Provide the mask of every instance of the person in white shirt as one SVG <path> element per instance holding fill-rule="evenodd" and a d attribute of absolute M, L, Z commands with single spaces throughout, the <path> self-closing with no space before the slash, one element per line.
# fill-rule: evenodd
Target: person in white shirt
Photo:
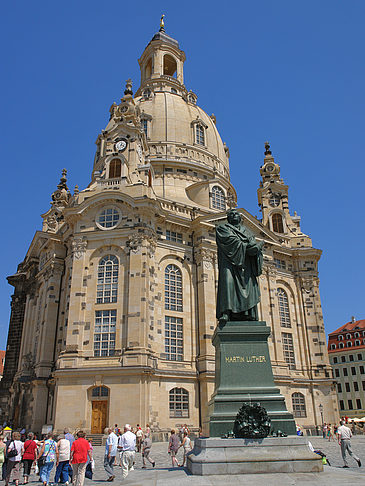
<path fill-rule="evenodd" d="M 108 428 L 108 437 L 106 441 L 105 453 L 104 460 L 104 468 L 108 475 L 109 476 L 107 480 L 109 482 L 113 481 L 115 477 L 113 468 L 117 452 L 118 439 L 112 428 Z"/>
<path fill-rule="evenodd" d="M 355 459 L 359 467 L 361 467 L 361 462 L 359 458 L 352 452 L 350 440 L 352 436 L 352 433 L 349 427 L 345 426 L 344 421 L 340 421 L 340 426 L 337 430 L 337 434 L 338 442 L 341 447 L 341 451 L 344 464 L 343 468 L 349 468 L 348 463 L 346 457 L 346 452 Z"/>
<path fill-rule="evenodd" d="M 122 474 L 124 480 L 128 475 L 130 470 L 134 470 L 133 466 L 135 454 L 136 442 L 136 436 L 131 431 L 131 427 L 128 423 L 124 427 L 124 433 L 121 438 L 120 444 L 122 448 L 123 452 L 122 463 Z"/>

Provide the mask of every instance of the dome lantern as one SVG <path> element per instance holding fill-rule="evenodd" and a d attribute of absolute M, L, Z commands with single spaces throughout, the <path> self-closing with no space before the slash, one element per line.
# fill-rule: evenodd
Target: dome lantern
<path fill-rule="evenodd" d="M 138 61 L 141 69 L 141 85 L 137 93 L 137 95 L 147 86 L 156 85 L 163 83 L 164 86 L 179 88 L 185 90 L 183 74 L 183 65 L 186 58 L 185 54 L 179 47 L 178 41 L 167 35 L 163 26 L 153 37 L 145 49 L 141 57 Z"/>

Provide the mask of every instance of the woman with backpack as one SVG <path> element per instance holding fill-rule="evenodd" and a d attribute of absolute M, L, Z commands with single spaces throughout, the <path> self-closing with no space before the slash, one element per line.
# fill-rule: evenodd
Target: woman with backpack
<path fill-rule="evenodd" d="M 20 476 L 20 465 L 24 451 L 23 444 L 20 440 L 20 432 L 13 432 L 12 436 L 12 440 L 8 446 L 6 453 L 7 460 L 7 464 L 5 480 L 5 486 L 8 486 L 10 479 L 11 474 L 13 471 L 13 480 L 16 486 L 20 485 L 19 484 Z"/>
<path fill-rule="evenodd" d="M 58 455 L 58 450 L 56 442 L 53 439 L 52 433 L 47 434 L 47 438 L 43 444 L 40 451 L 38 455 L 38 462 L 40 469 L 40 479 L 43 483 L 44 486 L 46 486 L 49 482 L 50 474 L 54 466 L 56 459 L 56 455 Z"/>

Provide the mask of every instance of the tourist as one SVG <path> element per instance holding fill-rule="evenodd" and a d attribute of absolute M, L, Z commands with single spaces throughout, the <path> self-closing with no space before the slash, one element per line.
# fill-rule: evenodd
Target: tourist
<path fill-rule="evenodd" d="M 0 465 L 2 469 L 4 467 L 5 459 L 5 454 L 6 446 L 4 440 L 3 435 L 0 435 Z"/>
<path fill-rule="evenodd" d="M 146 464 L 145 460 L 147 459 L 152 465 L 154 468 L 155 466 L 155 461 L 152 460 L 149 456 L 151 449 L 152 445 L 152 441 L 148 434 L 147 436 L 146 434 L 142 443 L 142 460 L 143 464 L 142 468 L 146 468 Z"/>
<path fill-rule="evenodd" d="M 57 446 L 58 448 L 56 470 L 54 481 L 56 484 L 60 481 L 63 484 L 69 485 L 69 470 L 70 454 L 71 448 L 70 441 L 61 433 L 58 438 Z"/>
<path fill-rule="evenodd" d="M 187 453 L 192 449 L 191 440 L 188 435 L 188 431 L 186 429 L 184 432 L 183 442 L 179 445 L 178 449 L 181 447 L 183 447 L 184 454 L 183 459 L 183 463 L 178 467 L 184 467 L 185 461 L 187 461 Z"/>
<path fill-rule="evenodd" d="M 65 439 L 69 441 L 70 443 L 70 447 L 71 447 L 73 443 L 75 440 L 75 439 L 74 435 L 70 433 L 68 428 L 65 428 L 64 431 Z"/>
<path fill-rule="evenodd" d="M 172 467 L 179 466 L 176 456 L 176 454 L 179 448 L 180 442 L 179 438 L 176 434 L 174 428 L 173 430 L 172 428 L 171 433 L 169 440 L 168 448 L 168 452 L 171 456 L 172 463 Z"/>
<path fill-rule="evenodd" d="M 56 457 L 58 450 L 56 442 L 53 439 L 52 433 L 47 433 L 47 439 L 44 441 L 38 454 L 38 458 L 40 467 L 40 479 L 43 483 L 44 486 L 46 486 L 49 482 L 50 474 L 56 461 Z"/>
<path fill-rule="evenodd" d="M 327 433 L 328 427 L 326 423 L 324 423 L 323 426 L 322 431 L 322 435 L 324 439 L 327 437 Z"/>
<path fill-rule="evenodd" d="M 106 441 L 105 453 L 104 458 L 104 468 L 108 475 L 107 481 L 112 482 L 115 477 L 113 468 L 117 453 L 118 439 L 112 428 L 108 428 L 108 437 Z"/>
<path fill-rule="evenodd" d="M 72 482 L 73 486 L 83 486 L 84 483 L 86 467 L 88 458 L 92 461 L 92 456 L 89 442 L 85 438 L 85 434 L 82 430 L 77 433 L 77 439 L 73 443 L 71 447 L 70 462 L 72 465 L 72 469 L 73 473 Z"/>
<path fill-rule="evenodd" d="M 8 459 L 6 468 L 5 485 L 8 486 L 10 479 L 11 474 L 13 471 L 13 480 L 16 486 L 18 486 L 20 478 L 20 464 L 24 450 L 23 448 L 23 444 L 20 440 L 20 432 L 13 432 L 11 440 L 7 449 L 7 459 Z"/>
<path fill-rule="evenodd" d="M 135 436 L 136 434 L 136 444 L 137 452 L 141 452 L 141 447 L 143 439 L 143 433 L 142 429 L 139 424 L 137 424 L 136 431 Z"/>
<path fill-rule="evenodd" d="M 24 446 L 24 453 L 22 458 L 23 466 L 23 470 L 24 484 L 27 484 L 29 482 L 29 478 L 32 466 L 37 457 L 37 444 L 34 439 L 34 435 L 31 431 L 28 435 L 28 440 L 25 441 Z"/>
<path fill-rule="evenodd" d="M 151 430 L 149 425 L 147 422 L 145 431 L 144 435 L 147 437 L 150 437 L 151 435 Z"/>
<path fill-rule="evenodd" d="M 337 430 L 337 434 L 338 442 L 341 447 L 341 451 L 344 464 L 343 468 L 349 468 L 348 463 L 346 457 L 346 452 L 354 458 L 360 468 L 361 466 L 361 462 L 359 458 L 354 454 L 351 448 L 351 444 L 350 440 L 352 436 L 352 433 L 349 427 L 346 426 L 343 421 L 340 421 L 340 426 Z"/>
<path fill-rule="evenodd" d="M 127 477 L 130 471 L 134 470 L 134 461 L 136 445 L 136 436 L 131 431 L 131 427 L 128 423 L 124 427 L 124 433 L 121 439 L 121 444 L 123 452 L 122 463 L 122 470 L 123 480 Z"/>

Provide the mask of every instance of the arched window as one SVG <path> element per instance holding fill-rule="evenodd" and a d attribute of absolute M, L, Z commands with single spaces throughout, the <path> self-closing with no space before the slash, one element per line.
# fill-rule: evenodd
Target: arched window
<path fill-rule="evenodd" d="M 346 339 L 351 339 L 351 334 L 349 333 L 346 334 Z"/>
<path fill-rule="evenodd" d="M 305 417 L 307 416 L 306 412 L 305 399 L 304 395 L 301 393 L 297 393 L 297 392 L 292 394 L 292 401 L 293 413 L 294 417 Z"/>
<path fill-rule="evenodd" d="M 176 265 L 170 264 L 165 268 L 165 309 L 175 311 L 183 311 L 182 281 L 182 275 L 180 269 Z"/>
<path fill-rule="evenodd" d="M 278 213 L 274 213 L 272 217 L 272 227 L 274 232 L 280 233 L 284 233 L 284 231 L 282 215 Z"/>
<path fill-rule="evenodd" d="M 225 196 L 223 190 L 218 186 L 213 186 L 211 196 L 211 202 L 212 208 L 221 210 L 225 210 L 226 209 Z"/>
<path fill-rule="evenodd" d="M 343 349 L 344 348 L 344 344 L 345 343 L 341 342 L 339 344 L 339 349 Z"/>
<path fill-rule="evenodd" d="M 170 417 L 185 417 L 185 418 L 189 417 L 189 395 L 188 391 L 182 388 L 174 388 L 169 391 L 169 405 Z"/>
<path fill-rule="evenodd" d="M 360 333 L 359 332 L 355 332 L 354 335 L 355 338 L 359 338 L 360 337 Z"/>
<path fill-rule="evenodd" d="M 97 290 L 97 303 L 110 303 L 117 302 L 118 283 L 118 279 L 119 265 L 118 258 L 114 255 L 107 255 L 100 260 L 98 267 Z"/>
<path fill-rule="evenodd" d="M 356 346 L 360 346 L 361 344 L 360 340 L 356 340 L 354 345 Z"/>
<path fill-rule="evenodd" d="M 352 342 L 350 341 L 347 342 L 347 347 L 352 347 Z"/>
<path fill-rule="evenodd" d="M 330 349 L 332 350 L 336 349 L 336 344 L 331 344 Z"/>
<path fill-rule="evenodd" d="M 175 59 L 170 55 L 169 56 L 168 54 L 164 56 L 164 63 L 163 74 L 165 75 L 174 76 L 176 72 L 177 68 L 177 64 Z"/>
<path fill-rule="evenodd" d="M 278 294 L 279 314 L 281 327 L 291 328 L 291 325 L 288 297 L 287 294 L 284 289 L 278 287 L 277 296 Z"/>
<path fill-rule="evenodd" d="M 109 395 L 109 391 L 107 387 L 103 386 L 98 386 L 100 387 L 94 387 L 92 390 L 92 396 L 93 398 L 100 397 L 108 397 Z"/>
<path fill-rule="evenodd" d="M 110 162 L 109 167 L 109 178 L 120 178 L 121 176 L 121 160 L 119 159 L 114 159 Z"/>
<path fill-rule="evenodd" d="M 339 335 L 338 337 L 338 341 L 342 341 L 343 339 L 343 335 Z"/>
<path fill-rule="evenodd" d="M 152 58 L 150 58 L 147 63 L 146 65 L 145 72 L 145 78 L 147 79 L 151 77 L 152 71 Z"/>
<path fill-rule="evenodd" d="M 146 119 L 142 119 L 141 121 L 141 125 L 142 129 L 144 132 L 147 138 L 148 136 L 148 120 Z"/>
<path fill-rule="evenodd" d="M 205 146 L 205 140 L 204 127 L 200 124 L 198 122 L 195 126 L 195 140 L 197 144 Z"/>

